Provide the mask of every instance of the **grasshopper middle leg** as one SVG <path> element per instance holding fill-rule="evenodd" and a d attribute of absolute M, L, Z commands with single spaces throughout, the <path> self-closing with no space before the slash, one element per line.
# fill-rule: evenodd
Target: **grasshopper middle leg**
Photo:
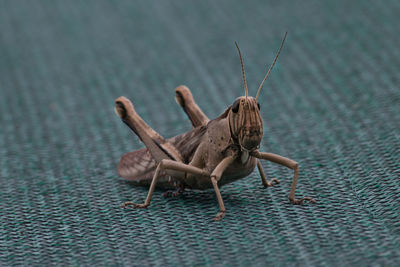
<path fill-rule="evenodd" d="M 209 173 L 204 170 L 200 169 L 196 167 L 179 162 L 171 160 L 163 159 L 158 165 L 154 174 L 151 185 L 146 198 L 145 202 L 141 204 L 137 204 L 133 202 L 126 202 L 122 204 L 123 209 L 124 208 L 128 206 L 132 206 L 134 208 L 145 208 L 149 205 L 158 179 L 162 172 L 168 170 L 180 171 L 185 173 L 189 173 L 194 175 L 205 176 L 209 176 Z"/>

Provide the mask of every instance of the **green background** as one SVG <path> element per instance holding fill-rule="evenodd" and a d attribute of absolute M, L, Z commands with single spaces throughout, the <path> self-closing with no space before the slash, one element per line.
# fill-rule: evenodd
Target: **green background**
<path fill-rule="evenodd" d="M 182 265 L 377 265 L 398 265 L 400 261 L 400 89 L 400 6 L 398 1 L 150 1 L 26 1 L 0 1 L 0 265 Z M 250 94 L 254 95 L 287 29 L 288 37 L 278 62 L 260 96 L 264 133 L 261 149 L 292 158 L 301 164 L 297 196 L 313 196 L 319 203 L 294 206 L 287 200 L 292 174 L 291 170 L 266 162 L 262 162 L 267 175 L 281 179 L 279 186 L 263 189 L 258 172 L 221 189 L 228 215 L 220 222 L 211 221 L 218 210 L 214 191 L 188 191 L 180 198 L 164 199 L 158 190 L 148 210 L 122 210 L 120 205 L 123 201 L 144 199 L 148 189 L 133 187 L 117 176 L 116 166 L 122 154 L 143 146 L 113 112 L 115 98 L 123 94 L 132 100 L 139 114 L 163 136 L 170 137 L 191 129 L 191 124 L 174 99 L 174 88 L 182 83 L 188 85 L 200 107 L 212 118 L 217 116 L 243 92 L 239 60 L 233 41 L 238 41 L 244 57 Z"/>

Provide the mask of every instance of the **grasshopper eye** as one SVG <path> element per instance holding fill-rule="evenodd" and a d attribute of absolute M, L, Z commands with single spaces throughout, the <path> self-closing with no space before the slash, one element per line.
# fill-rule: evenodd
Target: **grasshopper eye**
<path fill-rule="evenodd" d="M 260 105 L 261 104 L 257 103 L 258 110 L 260 110 Z"/>
<path fill-rule="evenodd" d="M 237 99 L 233 104 L 232 107 L 232 111 L 235 113 L 237 113 L 239 108 L 240 100 L 241 99 Z"/>

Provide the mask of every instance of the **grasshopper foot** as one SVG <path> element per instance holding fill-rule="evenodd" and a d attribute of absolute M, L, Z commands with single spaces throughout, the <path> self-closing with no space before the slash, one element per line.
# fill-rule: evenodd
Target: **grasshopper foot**
<path fill-rule="evenodd" d="M 296 205 L 300 205 L 304 204 L 304 201 L 309 201 L 311 203 L 316 203 L 316 200 L 312 199 L 314 198 L 308 197 L 304 197 L 300 199 L 293 199 L 289 198 L 291 203 Z"/>
<path fill-rule="evenodd" d="M 280 182 L 278 179 L 274 178 L 273 177 L 270 181 L 266 181 L 266 183 L 263 183 L 264 187 L 269 187 L 279 184 Z"/>
<path fill-rule="evenodd" d="M 223 219 L 225 215 L 225 211 L 220 211 L 216 216 L 214 219 L 214 221 L 219 221 Z"/>
<path fill-rule="evenodd" d="M 171 191 L 167 191 L 162 194 L 162 196 L 166 198 L 169 197 L 176 197 L 182 194 L 184 192 L 179 190 L 175 191 L 169 190 Z"/>
<path fill-rule="evenodd" d="M 144 204 L 137 204 L 133 202 L 126 202 L 122 204 L 121 207 L 124 208 L 129 207 L 127 206 L 132 206 L 133 210 L 135 208 L 147 208 L 148 204 L 142 203 Z"/>
<path fill-rule="evenodd" d="M 185 190 L 183 186 L 180 186 L 179 188 L 174 191 L 172 190 L 167 191 L 162 194 L 164 198 L 165 197 L 176 197 L 182 194 L 184 191 Z"/>

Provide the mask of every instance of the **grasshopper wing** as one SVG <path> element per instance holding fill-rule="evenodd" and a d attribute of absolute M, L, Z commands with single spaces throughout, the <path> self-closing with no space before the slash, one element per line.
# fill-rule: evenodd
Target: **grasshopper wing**
<path fill-rule="evenodd" d="M 147 148 L 142 148 L 144 149 L 137 150 L 126 154 L 122 156 L 117 168 L 118 174 L 125 179 L 131 181 L 135 181 L 139 182 L 142 180 L 147 180 L 149 175 L 151 177 L 157 165 L 155 161 L 150 154 Z"/>
<path fill-rule="evenodd" d="M 146 147 L 126 154 L 122 156 L 117 168 L 118 174 L 126 180 L 132 182 L 136 185 L 143 186 L 147 186 L 151 184 L 154 173 L 157 166 L 157 163 Z M 162 151 L 166 151 L 170 155 L 174 155 L 179 161 L 187 164 L 191 161 L 196 150 L 201 140 L 203 135 L 206 131 L 206 127 L 202 126 L 193 129 L 185 133 L 169 139 L 161 144 L 157 142 L 158 145 Z M 161 176 L 158 181 L 156 187 L 166 189 L 174 189 L 173 183 L 171 182 L 171 177 Z M 175 180 L 172 178 L 172 182 Z"/>

